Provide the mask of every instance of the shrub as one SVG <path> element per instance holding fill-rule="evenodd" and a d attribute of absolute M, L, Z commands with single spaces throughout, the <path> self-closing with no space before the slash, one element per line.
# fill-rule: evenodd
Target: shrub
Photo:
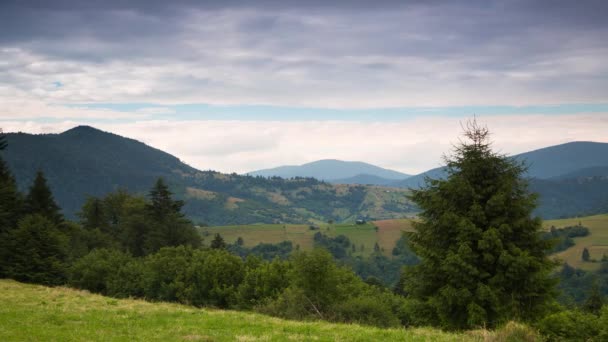
<path fill-rule="evenodd" d="M 96 249 L 74 263 L 71 268 L 69 283 L 70 285 L 80 289 L 84 289 L 89 291 L 106 295 L 115 295 L 120 292 L 121 297 L 131 296 L 136 294 L 117 290 L 119 282 L 127 281 L 127 279 L 122 279 L 125 275 L 121 270 L 134 261 L 133 258 L 126 254 L 116 250 L 100 249 Z"/>
<path fill-rule="evenodd" d="M 585 313 L 575 310 L 565 311 L 552 314 L 547 316 L 538 322 L 537 326 L 541 334 L 545 336 L 550 341 L 586 341 L 596 337 L 600 333 L 599 322 L 598 318 L 591 314 Z"/>
<path fill-rule="evenodd" d="M 390 306 L 374 297 L 370 296 L 350 298 L 344 302 L 337 304 L 333 309 L 333 314 L 337 321 L 346 322 L 354 322 L 362 324 L 383 327 L 395 327 L 400 325 L 400 320 L 394 312 L 392 312 Z"/>

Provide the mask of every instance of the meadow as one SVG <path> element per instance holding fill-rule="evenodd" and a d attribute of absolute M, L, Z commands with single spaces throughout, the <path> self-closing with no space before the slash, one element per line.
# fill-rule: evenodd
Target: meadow
<path fill-rule="evenodd" d="M 5 341 L 203 341 L 475 341 L 490 340 L 496 333 L 485 331 L 475 331 L 463 333 L 450 333 L 430 328 L 384 329 L 353 324 L 335 324 L 323 322 L 302 322 L 290 321 L 253 313 L 200 308 L 168 303 L 153 303 L 140 300 L 111 298 L 62 287 L 48 287 L 19 283 L 12 280 L 0 280 L 0 340 Z"/>
<path fill-rule="evenodd" d="M 214 233 L 219 233 L 229 243 L 234 243 L 239 236 L 243 238 L 245 246 L 252 247 L 260 243 L 278 243 L 284 241 L 292 241 L 294 246 L 299 245 L 301 250 L 310 250 L 313 246 L 313 236 L 317 231 L 332 237 L 343 235 L 347 236 L 357 247 L 356 254 L 369 255 L 373 250 L 374 246 L 377 242 L 385 255 L 389 256 L 396 242 L 404 232 L 413 232 L 412 219 L 392 219 L 388 220 L 373 221 L 362 225 L 345 223 L 337 224 L 320 224 L 318 230 L 311 230 L 308 225 L 290 225 L 270 224 L 206 227 L 200 229 L 210 235 L 206 239 L 210 241 Z M 608 214 L 592 216 L 544 221 L 542 226 L 548 230 L 552 226 L 559 228 L 580 224 L 590 229 L 590 235 L 583 237 L 574 238 L 576 245 L 557 254 L 555 256 L 574 267 L 586 270 L 597 270 L 600 262 L 584 262 L 581 256 L 584 248 L 588 248 L 592 260 L 600 261 L 605 253 L 608 257 Z M 359 248 L 362 244 L 364 248 L 362 252 Z"/>
<path fill-rule="evenodd" d="M 590 232 L 589 236 L 573 238 L 575 245 L 557 254 L 556 257 L 566 262 L 573 267 L 590 271 L 599 269 L 601 263 L 592 261 L 586 262 L 582 260 L 582 253 L 585 248 L 589 249 L 591 260 L 600 261 L 605 253 L 608 257 L 608 213 L 601 215 L 597 215 L 584 217 L 555 220 L 548 220 L 543 222 L 544 228 L 548 230 L 551 226 L 560 227 L 572 226 L 580 224 L 588 228 Z"/>
<path fill-rule="evenodd" d="M 318 231 L 333 238 L 339 235 L 345 235 L 356 247 L 355 255 L 369 255 L 374 249 L 376 242 L 386 256 L 390 256 L 392 250 L 395 246 L 396 241 L 400 238 L 403 232 L 413 230 L 410 219 L 395 219 L 369 222 L 362 224 L 348 223 L 315 225 L 319 228 L 312 230 L 309 225 L 281 224 L 265 224 L 207 227 L 199 228 L 206 237 L 207 242 L 211 240 L 214 234 L 219 233 L 227 243 L 233 243 L 241 236 L 246 247 L 252 247 L 260 243 L 278 243 L 284 241 L 292 241 L 294 248 L 299 245 L 301 250 L 311 250 L 313 246 L 313 237 Z"/>

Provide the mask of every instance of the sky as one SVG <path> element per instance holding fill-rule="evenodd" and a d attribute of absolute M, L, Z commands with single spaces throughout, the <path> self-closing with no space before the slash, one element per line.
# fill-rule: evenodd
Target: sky
<path fill-rule="evenodd" d="M 509 155 L 575 140 L 608 142 L 608 0 L 565 1 L 561 0 L 345 1 L 142 1 L 4 1 L 0 2 L 0 127 L 4 132 L 59 133 L 78 125 L 88 125 L 142 141 L 172 154 L 196 168 L 239 173 L 286 164 L 301 164 L 320 159 L 358 160 L 412 174 L 442 165 L 442 157 L 460 140 L 462 123 L 474 116 L 491 130 L 495 148 Z"/>

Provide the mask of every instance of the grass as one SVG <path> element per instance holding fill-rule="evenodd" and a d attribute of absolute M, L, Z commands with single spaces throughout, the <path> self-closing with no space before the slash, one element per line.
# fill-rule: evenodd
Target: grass
<path fill-rule="evenodd" d="M 605 253 L 608 257 L 608 214 L 604 214 L 577 218 L 555 220 L 550 220 L 544 221 L 544 227 L 548 230 L 551 226 L 562 227 L 580 224 L 590 229 L 590 234 L 584 237 L 574 238 L 576 245 L 555 255 L 573 267 L 587 270 L 596 270 L 600 267 L 599 262 L 584 262 L 582 259 L 582 253 L 584 248 L 589 248 L 591 259 L 600 260 Z"/>
<path fill-rule="evenodd" d="M 369 255 L 372 251 L 376 242 L 384 250 L 384 254 L 389 256 L 396 242 L 404 232 L 413 231 L 412 219 L 393 219 L 372 222 L 364 225 L 346 224 L 321 224 L 319 230 L 310 230 L 308 225 L 274 225 L 270 224 L 231 226 L 210 227 L 202 229 L 212 234 L 220 233 L 227 242 L 234 243 L 239 236 L 243 238 L 246 246 L 251 247 L 261 243 L 277 243 L 288 240 L 292 241 L 294 245 L 300 245 L 301 250 L 310 250 L 313 246 L 313 235 L 319 231 L 330 236 L 345 235 L 354 243 L 357 249 L 356 254 Z M 595 270 L 599 268 L 599 262 L 583 262 L 581 257 L 583 249 L 587 247 L 590 252 L 591 258 L 600 261 L 604 254 L 608 255 L 608 214 L 585 217 L 544 221 L 543 226 L 548 230 L 551 226 L 562 227 L 580 224 L 590 229 L 590 236 L 574 238 L 576 245 L 555 255 L 560 259 L 575 267 L 587 270 Z M 364 252 L 360 251 L 360 245 L 364 245 Z"/>
<path fill-rule="evenodd" d="M 52 288 L 19 283 L 11 280 L 0 280 L 0 341 L 7 341 L 474 341 L 487 340 L 493 333 L 451 333 L 429 328 L 397 329 L 383 329 L 352 324 L 334 324 L 322 322 L 303 322 L 289 321 L 253 313 L 207 309 L 199 309 L 183 305 L 164 303 L 152 303 L 139 300 L 109 298 L 63 287 Z"/>
<path fill-rule="evenodd" d="M 374 250 L 374 246 L 377 242 L 385 255 L 390 256 L 392 250 L 403 231 L 411 231 L 411 221 L 407 219 L 397 219 L 372 222 L 360 225 L 344 223 L 338 224 L 320 224 L 318 230 L 309 230 L 309 225 L 277 224 L 265 224 L 207 227 L 200 229 L 209 234 L 207 240 L 211 240 L 214 234 L 219 233 L 229 243 L 234 243 L 238 237 L 242 237 L 246 247 L 252 247 L 260 243 L 278 243 L 284 241 L 292 241 L 294 246 L 299 245 L 301 250 L 310 250 L 313 246 L 313 235 L 318 232 L 334 237 L 340 235 L 346 235 L 356 247 L 355 255 L 368 255 Z M 360 246 L 364 247 L 362 252 Z"/>

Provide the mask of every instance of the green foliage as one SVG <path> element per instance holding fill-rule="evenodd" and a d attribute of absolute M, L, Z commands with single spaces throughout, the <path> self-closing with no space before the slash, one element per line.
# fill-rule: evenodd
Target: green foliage
<path fill-rule="evenodd" d="M 591 341 L 598 336 L 600 332 L 600 328 L 598 319 L 595 315 L 574 310 L 572 311 L 564 311 L 551 314 L 545 317 L 537 323 L 537 327 L 542 335 L 546 337 L 550 341 Z"/>
<path fill-rule="evenodd" d="M 268 262 L 264 262 L 256 256 L 249 256 L 245 263 L 245 276 L 238 288 L 238 302 L 240 307 L 249 308 L 264 304 L 275 299 L 289 286 L 290 282 L 289 274 L 292 266 L 290 262 L 277 259 Z"/>
<path fill-rule="evenodd" d="M 56 224 L 59 224 L 63 222 L 63 217 L 61 214 L 59 206 L 56 204 L 51 191 L 44 176 L 43 172 L 39 170 L 36 175 L 35 179 L 25 199 L 25 211 L 31 214 L 40 214 Z"/>
<path fill-rule="evenodd" d="M 237 290 L 244 277 L 244 265 L 242 260 L 238 257 L 230 254 L 224 250 L 196 250 L 194 254 L 189 270 L 192 276 L 192 293 L 191 304 L 199 306 L 208 305 L 223 308 L 231 307 L 237 305 Z"/>
<path fill-rule="evenodd" d="M 551 240 L 554 244 L 550 252 L 551 253 L 555 253 L 563 251 L 575 245 L 573 238 L 578 237 L 583 237 L 589 235 L 589 229 L 580 225 L 575 226 L 570 226 L 562 228 L 557 228 L 554 226 L 551 227 L 550 231 L 542 234 L 542 238 L 545 240 Z"/>
<path fill-rule="evenodd" d="M 218 233 L 216 233 L 213 240 L 211 242 L 210 247 L 213 249 L 225 249 L 227 246 L 224 240 L 220 234 Z"/>
<path fill-rule="evenodd" d="M 72 266 L 70 272 L 69 284 L 74 287 L 87 290 L 94 292 L 116 297 L 139 297 L 143 295 L 142 282 L 143 270 L 141 261 L 117 250 L 97 249 L 75 262 Z"/>
<path fill-rule="evenodd" d="M 421 259 L 421 263 L 408 269 L 406 273 L 405 289 L 409 296 L 433 305 L 439 319 L 437 323 L 447 328 L 456 329 L 479 326 L 493 326 L 511 319 L 532 319 L 541 315 L 553 294 L 553 281 L 548 277 L 554 263 L 545 256 L 550 244 L 540 238 L 541 224 L 540 219 L 531 219 L 536 197 L 528 192 L 526 182 L 522 177 L 524 166 L 491 150 L 487 129 L 479 127 L 474 120 L 468 124 L 465 136 L 471 141 L 462 143 L 456 147 L 454 155 L 446 160 L 448 176 L 445 180 L 428 180 L 426 187 L 413 192 L 411 199 L 421 208 L 421 221 L 415 223 L 416 232 L 410 236 L 411 247 Z"/>
<path fill-rule="evenodd" d="M 604 304 L 604 299 L 601 293 L 597 282 L 594 282 L 588 295 L 582 307 L 584 311 L 594 314 L 598 315 L 600 312 Z"/>
<path fill-rule="evenodd" d="M 365 296 L 361 297 L 354 297 L 336 305 L 333 309 L 335 313 L 337 321 L 346 322 L 351 322 L 368 325 L 384 327 L 395 327 L 400 326 L 401 322 L 400 320 L 386 303 L 373 296 Z"/>
<path fill-rule="evenodd" d="M 66 276 L 66 261 L 68 257 L 68 238 L 60 231 L 55 223 L 46 217 L 39 214 L 27 215 L 19 221 L 18 227 L 7 234 L 6 251 L 2 263 L 7 276 L 20 281 L 49 285 L 58 285 L 64 283 Z"/>

